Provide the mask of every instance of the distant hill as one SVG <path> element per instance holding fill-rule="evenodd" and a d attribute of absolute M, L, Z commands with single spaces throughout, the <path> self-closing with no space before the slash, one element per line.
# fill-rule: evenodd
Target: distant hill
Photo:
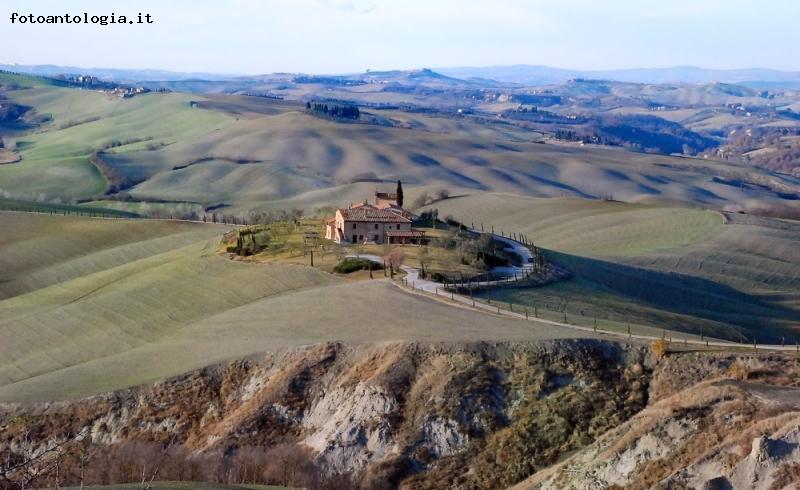
<path fill-rule="evenodd" d="M 414 70 L 394 70 L 349 74 L 305 75 L 346 80 L 375 80 L 390 81 L 413 80 L 431 82 L 436 79 L 441 82 L 452 85 L 472 85 L 495 86 L 499 83 L 505 84 L 541 85 L 558 84 L 577 78 L 600 79 L 637 83 L 683 83 L 702 84 L 718 82 L 744 84 L 757 88 L 800 88 L 800 71 L 785 71 L 763 68 L 752 68 L 721 70 L 686 66 L 662 68 L 638 68 L 611 70 L 577 70 L 525 64 L 482 67 L 457 67 Z M 239 81 L 266 80 L 303 75 L 280 73 L 255 75 L 225 74 L 202 72 L 185 72 L 151 69 L 90 68 L 69 66 L 0 64 L 0 70 L 47 76 L 66 74 L 84 74 L 115 82 L 168 81 Z"/>
<path fill-rule="evenodd" d="M 66 74 L 73 74 L 90 75 L 106 80 L 118 82 L 133 82 L 146 80 L 159 81 L 192 80 L 192 79 L 211 80 L 215 81 L 236 78 L 237 75 L 194 72 L 190 73 L 164 70 L 148 69 L 125 69 L 103 68 L 92 68 L 69 66 L 49 65 L 34 65 L 0 64 L 0 70 L 44 76 L 52 76 Z"/>
<path fill-rule="evenodd" d="M 779 84 L 784 87 L 789 86 L 800 87 L 800 72 L 791 72 L 760 68 L 721 70 L 707 69 L 688 66 L 646 69 L 626 69 L 601 71 L 593 70 L 571 70 L 538 65 L 510 65 L 506 66 L 435 68 L 438 73 L 458 78 L 485 78 L 499 81 L 529 85 L 559 84 L 571 79 L 581 78 L 602 79 L 638 83 L 687 83 L 700 84 L 717 82 L 736 83 L 748 82 L 752 86 L 761 82 L 765 84 Z"/>

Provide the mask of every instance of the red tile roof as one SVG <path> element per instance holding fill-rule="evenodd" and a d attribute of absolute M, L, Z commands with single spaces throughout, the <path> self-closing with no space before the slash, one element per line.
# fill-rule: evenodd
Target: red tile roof
<path fill-rule="evenodd" d="M 339 209 L 346 221 L 370 222 L 410 223 L 411 220 L 394 211 L 379 209 L 368 205 L 347 209 Z"/>

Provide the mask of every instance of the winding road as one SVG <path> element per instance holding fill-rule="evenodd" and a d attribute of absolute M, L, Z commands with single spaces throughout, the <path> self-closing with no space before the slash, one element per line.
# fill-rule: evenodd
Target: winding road
<path fill-rule="evenodd" d="M 529 316 L 527 311 L 523 312 L 513 311 L 475 300 L 471 297 L 445 290 L 442 284 L 419 277 L 419 270 L 403 264 L 400 269 L 407 275 L 401 280 L 391 282 L 407 293 L 433 297 L 455 307 L 461 307 L 498 315 L 587 332 L 595 336 L 606 336 L 621 340 L 634 340 L 648 342 L 661 339 L 663 337 L 624 333 L 586 327 Z M 522 275 L 533 267 L 531 260 L 533 253 L 522 244 L 509 238 L 493 235 L 494 239 L 508 245 L 507 250 L 517 254 L 520 258 L 522 266 L 510 266 L 494 268 L 493 272 L 503 273 L 511 276 L 515 274 Z M 797 346 L 773 345 L 767 344 L 757 345 L 746 345 L 718 340 L 701 340 L 684 339 L 675 342 L 689 346 L 754 349 L 768 351 L 800 352 Z M 383 265 L 383 257 L 370 254 L 349 254 L 346 256 L 366 259 Z"/>

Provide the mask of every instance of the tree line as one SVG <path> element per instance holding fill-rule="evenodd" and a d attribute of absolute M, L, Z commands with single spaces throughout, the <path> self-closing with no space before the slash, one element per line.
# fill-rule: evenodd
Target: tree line
<path fill-rule="evenodd" d="M 357 106 L 353 105 L 330 105 L 322 103 L 316 103 L 306 102 L 306 109 L 318 113 L 326 115 L 330 117 L 357 120 L 360 116 L 360 112 Z"/>

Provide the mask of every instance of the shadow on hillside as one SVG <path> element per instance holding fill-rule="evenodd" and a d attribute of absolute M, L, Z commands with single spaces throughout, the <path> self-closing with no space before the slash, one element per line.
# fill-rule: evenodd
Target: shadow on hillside
<path fill-rule="evenodd" d="M 749 339 L 756 338 L 759 342 L 780 343 L 783 333 L 787 335 L 787 342 L 794 343 L 798 332 L 788 330 L 789 325 L 800 323 L 800 312 L 776 303 L 768 298 L 740 291 L 724 284 L 703 278 L 684 274 L 665 272 L 596 259 L 549 251 L 546 256 L 571 270 L 574 276 L 601 286 L 631 301 L 657 309 L 720 323 L 744 330 Z M 734 333 L 729 338 L 736 341 L 738 336 Z"/>

